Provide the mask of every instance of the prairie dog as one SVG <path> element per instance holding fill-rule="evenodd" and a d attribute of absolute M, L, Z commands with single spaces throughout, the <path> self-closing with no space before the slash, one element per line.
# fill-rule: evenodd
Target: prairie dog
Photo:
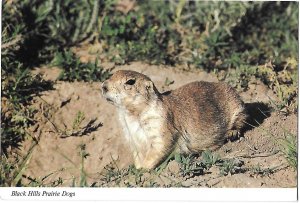
<path fill-rule="evenodd" d="M 157 167 L 171 152 L 175 150 L 180 153 L 199 153 L 204 150 L 208 149 L 212 150 L 216 149 L 222 145 L 230 133 L 237 132 L 243 127 L 246 116 L 244 104 L 235 90 L 225 83 L 197 82 L 193 82 L 185 85 L 177 89 L 164 93 L 159 92 L 149 77 L 138 72 L 126 70 L 121 70 L 114 73 L 112 77 L 102 83 L 102 94 L 104 98 L 117 107 L 120 121 L 123 128 L 125 137 L 129 144 L 133 154 L 135 167 L 150 169 Z"/>

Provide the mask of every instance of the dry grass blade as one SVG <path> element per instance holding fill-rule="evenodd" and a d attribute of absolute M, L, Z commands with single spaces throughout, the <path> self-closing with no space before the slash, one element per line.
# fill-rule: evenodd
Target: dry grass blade
<path fill-rule="evenodd" d="M 29 150 L 27 155 L 25 156 L 23 160 L 20 164 L 14 175 L 12 183 L 11 187 L 12 186 L 16 186 L 19 182 L 21 180 L 22 176 L 27 168 L 30 161 L 31 160 L 33 151 L 35 147 L 38 143 L 34 141 L 31 146 Z"/>
<path fill-rule="evenodd" d="M 63 134 L 59 137 L 64 138 L 66 138 L 72 136 L 83 136 L 88 134 L 92 132 L 97 130 L 98 128 L 103 126 L 104 125 L 100 122 L 101 123 L 96 123 L 97 119 L 91 119 L 86 126 L 83 127 L 77 131 L 73 132 L 72 133 L 68 135 L 67 134 Z"/>

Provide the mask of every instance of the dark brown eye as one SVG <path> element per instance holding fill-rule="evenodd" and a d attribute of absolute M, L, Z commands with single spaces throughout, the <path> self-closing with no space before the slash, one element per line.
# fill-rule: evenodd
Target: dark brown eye
<path fill-rule="evenodd" d="M 135 79 L 129 79 L 128 82 L 127 80 L 125 84 L 130 85 L 134 85 L 136 81 Z"/>

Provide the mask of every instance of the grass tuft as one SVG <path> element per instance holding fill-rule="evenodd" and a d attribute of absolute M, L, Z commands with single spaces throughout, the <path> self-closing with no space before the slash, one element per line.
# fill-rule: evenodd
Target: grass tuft
<path fill-rule="evenodd" d="M 296 136 L 291 133 L 287 131 L 285 131 L 285 138 L 278 140 L 281 152 L 283 152 L 284 155 L 287 161 L 292 168 L 297 169 L 297 159 L 298 155 L 297 148 L 297 136 Z"/>
<path fill-rule="evenodd" d="M 102 68 L 102 67 L 98 65 L 98 60 L 97 60 L 93 63 L 90 62 L 86 63 L 82 63 L 75 55 L 75 54 L 70 51 L 66 51 L 64 52 L 58 52 L 55 56 L 52 62 L 52 65 L 61 67 L 62 71 L 58 78 L 59 80 L 70 81 L 83 81 L 87 82 L 94 81 L 100 81 L 102 82 L 111 76 L 110 71 L 111 70 L 106 70 Z"/>

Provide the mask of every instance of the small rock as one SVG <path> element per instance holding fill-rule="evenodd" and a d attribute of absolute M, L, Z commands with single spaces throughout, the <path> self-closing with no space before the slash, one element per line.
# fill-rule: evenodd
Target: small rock
<path fill-rule="evenodd" d="M 67 104 L 71 101 L 71 97 L 67 97 L 69 98 L 62 99 L 60 106 L 60 108 L 61 108 Z"/>
<path fill-rule="evenodd" d="M 118 160 L 119 157 L 118 154 L 112 154 L 112 159 L 114 160 Z"/>
<path fill-rule="evenodd" d="M 206 184 L 210 187 L 212 187 L 220 183 L 221 182 L 220 178 L 214 178 L 210 180 L 208 180 Z"/>
<path fill-rule="evenodd" d="M 193 185 L 193 180 L 191 179 L 189 179 L 187 180 L 183 182 L 182 181 L 182 186 L 187 187 L 189 187 Z"/>
<path fill-rule="evenodd" d="M 246 139 L 244 137 L 240 137 L 239 140 L 239 142 L 242 142 Z"/>
<path fill-rule="evenodd" d="M 164 176 L 160 176 L 161 180 L 163 184 L 161 185 L 164 187 L 171 185 L 172 180 L 171 182 L 170 178 Z"/>
<path fill-rule="evenodd" d="M 167 169 L 168 171 L 174 174 L 176 174 L 180 172 L 180 168 L 179 164 L 175 161 L 174 160 L 172 161 L 168 164 Z"/>
<path fill-rule="evenodd" d="M 148 172 L 146 172 L 146 174 L 145 172 L 141 178 L 141 181 L 144 182 L 145 181 L 149 181 L 151 177 L 151 174 Z"/>
<path fill-rule="evenodd" d="M 236 158 L 233 160 L 234 165 L 238 166 L 239 167 L 243 166 L 244 165 L 244 161 Z"/>
<path fill-rule="evenodd" d="M 220 172 L 219 167 L 218 167 L 214 165 L 209 169 L 209 173 L 210 172 L 213 174 L 219 174 Z"/>

